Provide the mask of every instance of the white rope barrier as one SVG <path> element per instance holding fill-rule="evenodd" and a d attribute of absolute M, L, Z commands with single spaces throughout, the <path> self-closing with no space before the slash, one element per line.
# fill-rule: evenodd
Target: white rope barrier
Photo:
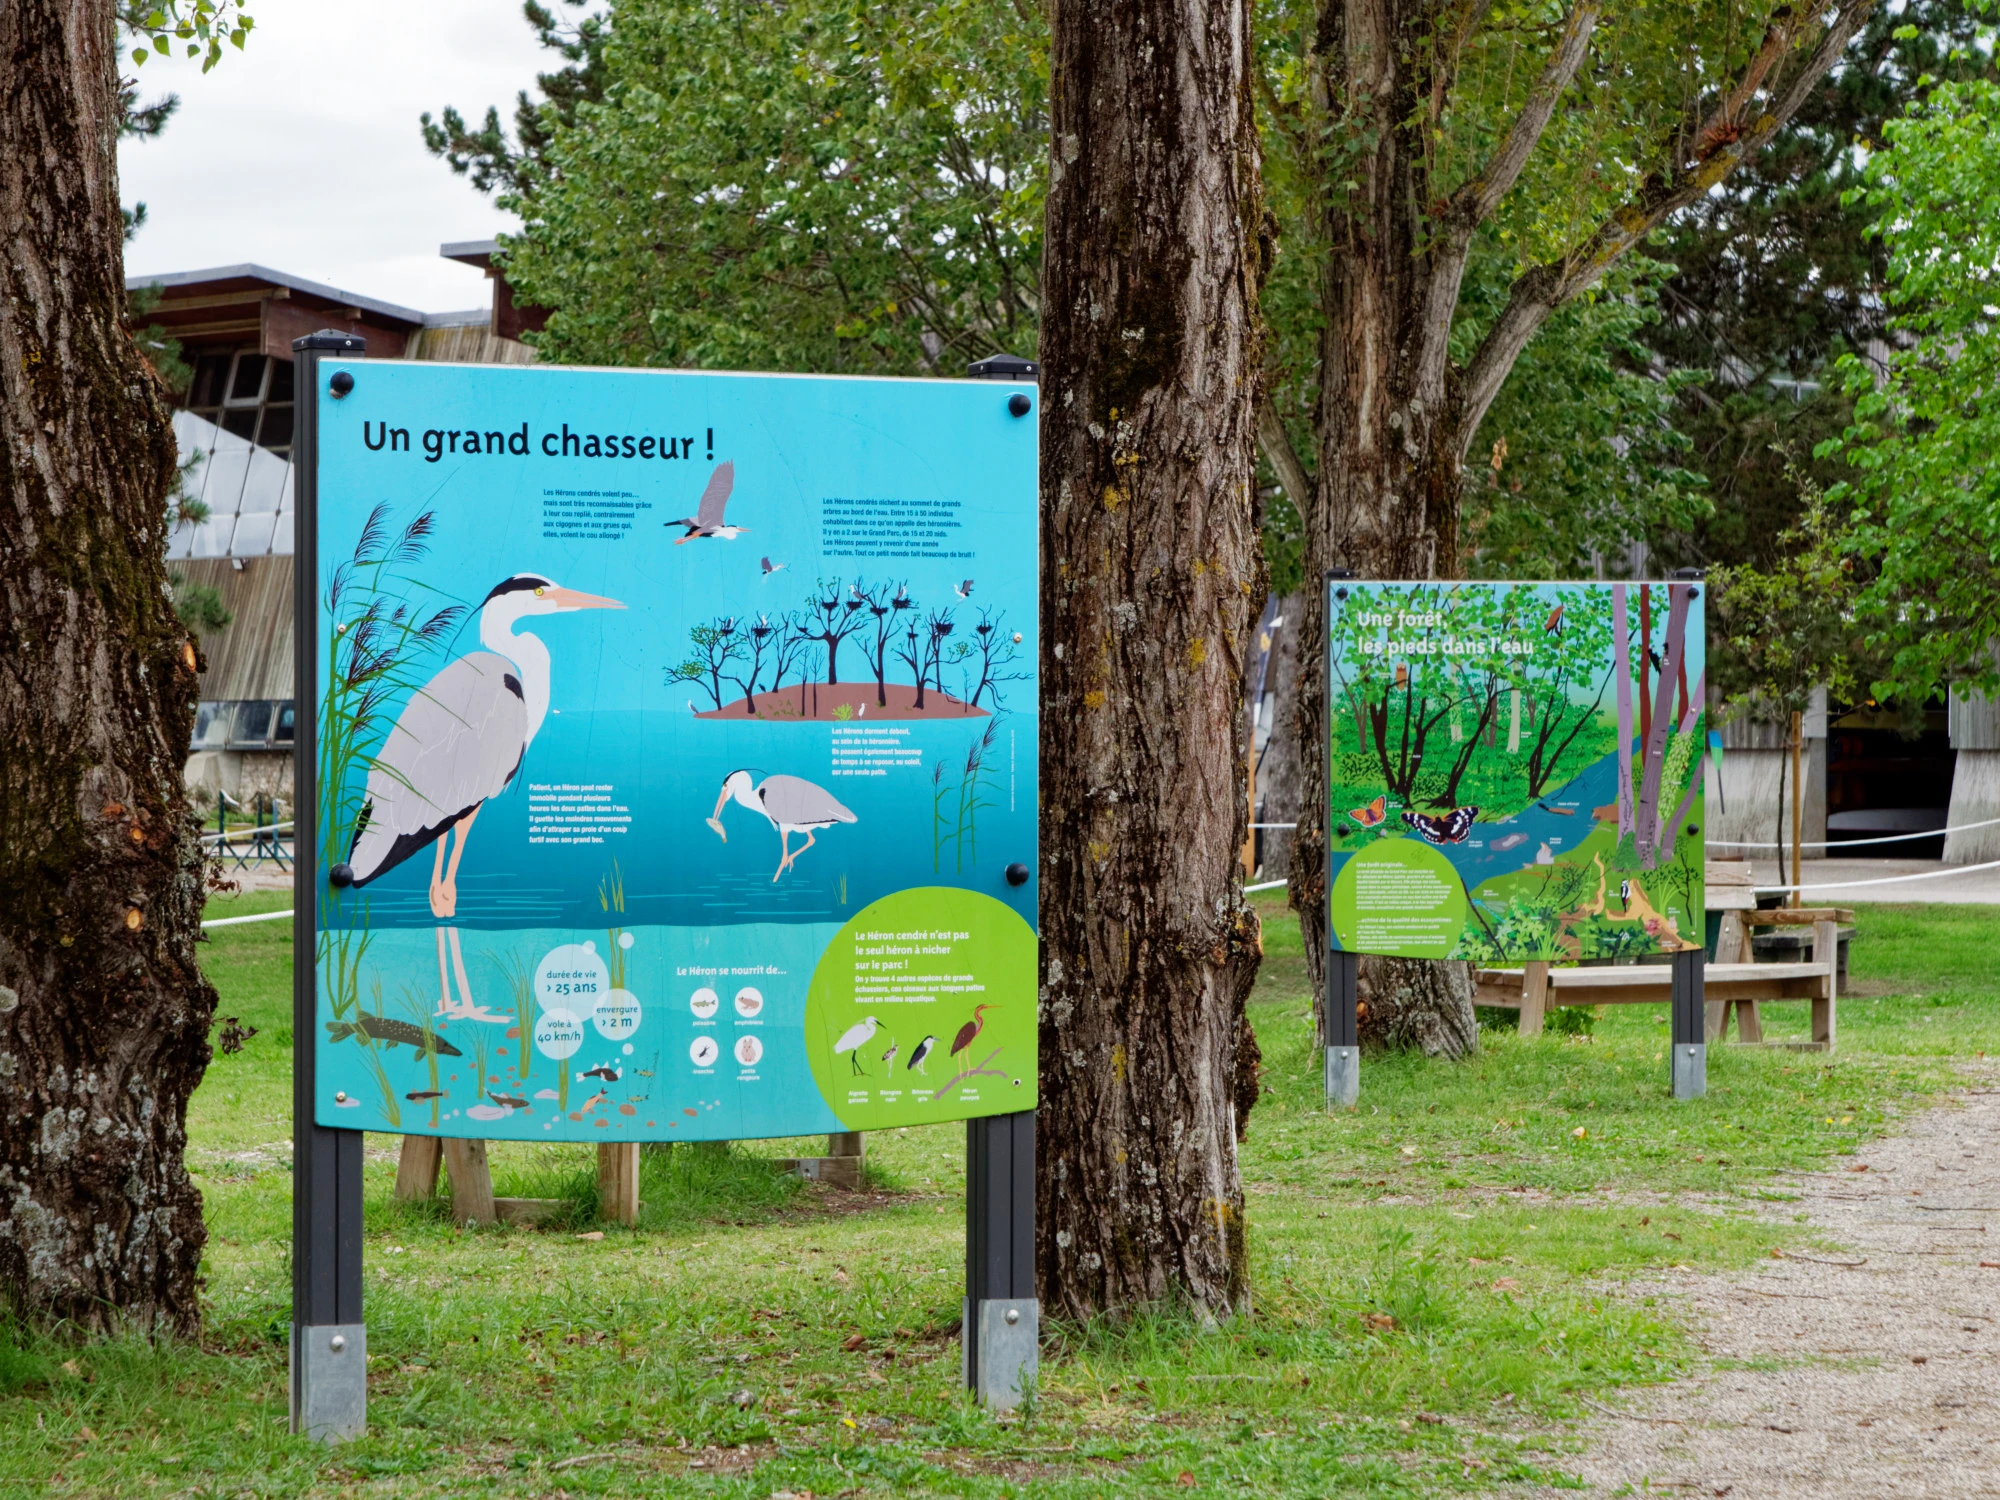
<path fill-rule="evenodd" d="M 225 842 L 247 837 L 254 839 L 261 835 L 293 830 L 294 825 L 292 821 L 281 823 L 271 824 L 255 827 L 234 829 L 224 833 L 209 833 L 201 836 L 201 842 Z"/>
<path fill-rule="evenodd" d="M 1943 869 L 1889 877 L 1849 881 L 1822 881 L 1807 885 L 1754 886 L 1756 892 L 1763 894 L 1850 889 L 1941 878 L 1987 870 L 2000 869 L 2000 860 L 1978 864 L 1948 867 Z"/>
<path fill-rule="evenodd" d="M 1837 841 L 1801 841 L 1799 848 L 1843 848 L 1927 839 L 1944 835 L 2000 825 L 2000 817 L 1971 823 L 1909 833 L 1872 838 Z M 1707 844 L 1749 849 L 1784 850 L 1793 847 L 1789 842 L 1777 843 L 1709 838 Z"/>
<path fill-rule="evenodd" d="M 1289 880 L 1280 880 L 1276 881 L 1247 885 L 1243 889 L 1246 894 L 1275 889 L 1285 888 L 1289 884 Z"/>
<path fill-rule="evenodd" d="M 206 920 L 201 923 L 203 929 L 223 927 L 291 918 L 295 913 L 291 910 Z"/>

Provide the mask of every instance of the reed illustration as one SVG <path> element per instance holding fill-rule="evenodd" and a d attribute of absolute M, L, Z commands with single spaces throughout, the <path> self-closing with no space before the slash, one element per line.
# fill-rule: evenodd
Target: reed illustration
<path fill-rule="evenodd" d="M 401 1125 L 400 1102 L 397 1097 L 393 1081 L 389 1077 L 380 1045 L 374 1037 L 363 1031 L 357 1029 L 354 1038 L 364 1063 L 377 1085 L 382 1099 L 383 1115 L 388 1126 L 394 1128 Z M 379 1018 L 385 1013 L 380 978 L 371 981 L 375 1015 Z"/>
<path fill-rule="evenodd" d="M 533 962 L 529 959 L 512 952 L 488 957 L 500 975 L 512 1001 L 516 1021 L 511 1033 L 516 1040 L 517 1070 L 519 1078 L 525 1081 L 529 1078 L 532 1064 L 532 1038 L 536 1012 Z"/>
<path fill-rule="evenodd" d="M 962 874 L 968 861 L 976 861 L 977 814 L 999 805 L 986 795 L 993 774 L 988 765 L 988 758 L 996 739 L 999 718 L 990 718 L 983 733 L 970 743 L 954 784 L 946 781 L 946 764 L 941 756 L 934 763 L 932 777 L 933 872 L 941 873 L 943 849 L 948 845 L 954 849 L 955 871 Z"/>
<path fill-rule="evenodd" d="M 622 923 L 615 922 L 608 929 L 608 944 L 606 958 L 610 987 L 615 990 L 626 989 L 626 947 L 623 940 L 625 935 Z M 600 905 L 607 915 L 622 918 L 625 911 L 625 889 L 620 865 L 614 857 L 610 875 L 601 880 L 598 890 Z"/>

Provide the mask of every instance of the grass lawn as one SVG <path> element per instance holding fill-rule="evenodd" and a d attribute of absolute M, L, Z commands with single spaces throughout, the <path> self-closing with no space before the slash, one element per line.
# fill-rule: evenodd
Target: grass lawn
<path fill-rule="evenodd" d="M 1837 1055 L 1713 1050 L 1708 1100 L 1676 1107 L 1666 1095 L 1667 1007 L 1612 1007 L 1587 1038 L 1488 1031 L 1478 1058 L 1458 1065 L 1369 1057 L 1358 1111 L 1322 1111 L 1296 925 L 1271 903 L 1255 1019 L 1268 1071 L 1245 1149 L 1257 1314 L 1209 1332 L 1170 1314 L 1115 1329 L 1049 1329 L 1037 1403 L 1004 1422 L 970 1405 L 959 1385 L 963 1134 L 956 1126 L 870 1136 L 871 1191 L 832 1195 L 774 1175 L 764 1161 L 800 1149 L 777 1142 L 647 1157 L 642 1226 L 591 1237 L 595 1170 L 589 1148 L 505 1146 L 493 1152 L 498 1192 L 570 1198 L 571 1219 L 556 1229 L 468 1232 L 392 1198 L 395 1138 L 368 1137 L 367 1260 L 371 1435 L 332 1451 L 287 1435 L 284 1338 L 288 1319 L 290 922 L 218 930 L 205 952 L 225 1013 L 258 1030 L 240 1053 L 217 1057 L 191 1111 L 191 1163 L 207 1202 L 209 1325 L 201 1346 L 153 1348 L 130 1341 L 73 1349 L 0 1331 L 0 1495 L 472 1495 L 1135 1495 L 1194 1490 L 1259 1496 L 1430 1495 L 1566 1482 L 1567 1421 L 1622 1384 L 1669 1378 L 1693 1357 L 1670 1302 L 1610 1300 L 1599 1288 L 1646 1268 L 1731 1266 L 1797 1244 L 1748 1212 L 1782 1170 L 1824 1163 L 1951 1083 L 1951 1063 L 2000 1043 L 1990 908 L 1864 908 L 1852 968 L 1870 998 L 1843 1003 Z M 1766 1007 L 1767 1036 L 1805 1033 L 1804 1005 Z M 283 907 L 286 895 L 217 900 L 212 915 Z"/>

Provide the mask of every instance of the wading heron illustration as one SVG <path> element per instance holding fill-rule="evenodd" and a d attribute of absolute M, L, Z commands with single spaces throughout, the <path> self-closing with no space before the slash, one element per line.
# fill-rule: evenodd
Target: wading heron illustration
<path fill-rule="evenodd" d="M 954 1056 L 970 1047 L 982 1030 L 985 1023 L 984 1014 L 986 1010 L 993 1007 L 986 1004 L 975 1005 L 973 1019 L 967 1022 L 958 1032 L 949 1050 L 949 1055 Z"/>
<path fill-rule="evenodd" d="M 731 525 L 725 523 L 725 511 L 733 486 L 733 461 L 724 461 L 712 472 L 698 505 L 696 515 L 667 522 L 667 526 L 681 526 L 686 528 L 685 534 L 675 542 L 677 546 L 697 538 L 719 538 L 732 541 L 751 528 Z"/>
<path fill-rule="evenodd" d="M 849 1054 L 852 1071 L 856 1074 L 867 1076 L 859 1064 L 859 1049 L 870 1041 L 877 1031 L 879 1023 L 876 1017 L 867 1016 L 844 1032 L 833 1046 L 834 1055 Z"/>
<path fill-rule="evenodd" d="M 347 859 L 328 872 L 335 887 L 363 887 L 435 843 L 429 898 L 432 914 L 442 922 L 456 916 L 457 876 L 470 830 L 484 802 L 511 784 L 548 712 L 551 698 L 551 656 L 543 641 L 516 628 L 534 616 L 626 607 L 618 601 L 560 587 L 543 575 L 521 572 L 496 584 L 479 607 L 479 649 L 452 660 L 410 697 L 370 767 L 362 810 Z M 499 1022 L 510 1018 L 485 1012 L 472 1001 L 455 927 L 439 926 L 440 1015 Z M 446 965 L 448 947 L 460 1001 L 452 1005 Z"/>
<path fill-rule="evenodd" d="M 912 1070 L 927 1075 L 927 1070 L 923 1065 L 936 1043 L 935 1036 L 928 1035 L 913 1049 L 906 1065 L 906 1070 Z"/>
<path fill-rule="evenodd" d="M 774 884 L 816 840 L 816 832 L 839 823 L 855 824 L 857 816 L 824 789 L 801 778 L 777 773 L 754 783 L 750 771 L 739 769 L 726 776 L 708 824 L 726 842 L 728 838 L 720 817 L 731 800 L 764 817 L 781 834 L 781 860 L 773 879 Z M 796 851 L 789 848 L 789 837 L 804 832 L 807 842 Z"/>

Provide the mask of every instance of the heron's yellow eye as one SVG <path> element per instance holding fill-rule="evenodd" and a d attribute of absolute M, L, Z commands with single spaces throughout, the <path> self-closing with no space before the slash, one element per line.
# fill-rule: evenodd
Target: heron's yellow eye
<path fill-rule="evenodd" d="M 545 588 L 537 586 L 534 590 L 535 597 L 543 597 L 546 591 Z"/>

